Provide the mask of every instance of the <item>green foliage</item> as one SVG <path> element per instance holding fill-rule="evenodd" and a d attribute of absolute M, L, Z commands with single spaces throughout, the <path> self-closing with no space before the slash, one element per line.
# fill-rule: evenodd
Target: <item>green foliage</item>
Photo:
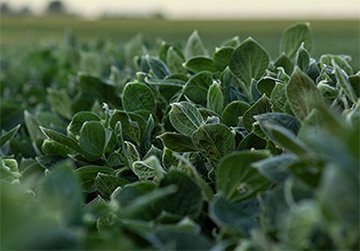
<path fill-rule="evenodd" d="M 162 141 L 164 146 L 173 151 L 178 152 L 185 152 L 194 151 L 195 149 L 190 137 L 185 136 L 181 134 L 167 132 L 158 136 Z"/>
<path fill-rule="evenodd" d="M 310 77 L 306 75 L 298 68 L 296 68 L 292 75 L 288 84 L 286 88 L 287 99 L 293 112 L 299 119 L 303 119 L 310 114 L 310 113 L 315 107 L 315 105 L 321 103 L 322 97 L 315 84 Z"/>
<path fill-rule="evenodd" d="M 207 57 L 195 56 L 196 57 L 192 57 L 185 62 L 183 66 L 190 71 L 195 72 L 207 71 L 214 72 L 217 70 L 212 59 Z"/>
<path fill-rule="evenodd" d="M 231 38 L 209 54 L 197 32 L 192 33 L 186 43 L 173 44 L 162 41 L 159 51 L 138 36 L 122 46 L 108 41 L 83 44 L 67 37 L 65 47 L 34 47 L 31 54 L 20 53 L 13 58 L 2 57 L 1 89 L 0 184 L 1 249 L 6 250 L 357 250 L 359 246 L 359 130 L 360 126 L 359 69 L 353 69 L 347 56 L 327 54 L 317 59 L 311 56 L 311 33 L 309 24 L 297 24 L 284 31 L 280 45 L 281 55 L 273 62 L 265 49 L 252 39 Z M 17 60 L 25 64 L 15 70 L 11 67 Z"/>
<path fill-rule="evenodd" d="M 199 127 L 192 135 L 192 141 L 197 150 L 204 154 L 204 156 L 208 158 L 212 161 L 216 162 L 218 161 L 227 154 L 233 151 L 235 146 L 234 136 L 227 126 L 220 124 L 207 124 Z"/>
<path fill-rule="evenodd" d="M 189 59 L 195 56 L 206 56 L 207 54 L 207 52 L 199 35 L 197 31 L 194 31 L 189 37 L 187 41 L 186 45 L 184 49 L 184 55 L 186 59 Z"/>
<path fill-rule="evenodd" d="M 209 88 L 207 95 L 207 109 L 211 110 L 218 114 L 221 114 L 223 110 L 224 101 L 224 97 L 222 92 L 220 84 L 216 83 L 213 83 Z"/>
<path fill-rule="evenodd" d="M 81 151 L 87 159 L 91 160 L 95 160 L 99 158 L 103 155 L 105 151 L 105 147 L 107 143 L 106 134 L 105 129 L 101 123 L 96 121 L 92 121 L 88 122 L 85 122 L 82 127 L 80 131 L 80 135 L 79 142 L 81 150 Z"/>
<path fill-rule="evenodd" d="M 190 78 L 187 82 L 184 87 L 184 95 L 185 95 L 192 101 L 198 104 L 206 105 L 207 99 L 207 95 L 209 87 L 212 85 L 213 81 L 211 72 L 203 71 L 196 74 Z"/>
<path fill-rule="evenodd" d="M 171 104 L 171 109 L 169 113 L 169 118 L 172 125 L 176 130 L 186 136 L 191 136 L 194 131 L 198 129 L 203 122 L 203 119 L 199 110 L 192 104 L 188 102 L 183 101 L 183 102 Z"/>
<path fill-rule="evenodd" d="M 16 134 L 19 129 L 21 125 L 17 125 L 17 126 L 8 131 L 4 133 L 0 136 L 0 146 L 2 146 L 8 141 Z"/>
<path fill-rule="evenodd" d="M 148 111 L 152 111 L 155 107 L 155 100 L 152 93 L 151 89 L 147 86 L 143 84 L 139 83 L 128 83 L 125 87 L 124 91 L 123 92 L 123 106 L 125 110 L 129 112 L 136 111 L 142 111 L 140 110 Z"/>
<path fill-rule="evenodd" d="M 265 151 L 244 151 L 242 152 L 237 152 L 230 155 L 223 159 L 216 173 L 216 183 L 217 191 L 226 198 L 230 200 L 238 200 L 246 198 L 250 196 L 254 196 L 257 191 L 265 188 L 268 184 L 265 178 L 260 175 L 257 170 L 251 167 L 251 163 L 258 161 L 265 158 L 270 155 Z"/>
<path fill-rule="evenodd" d="M 244 127 L 251 132 L 253 124 L 255 121 L 254 116 L 260 114 L 266 113 L 270 111 L 271 111 L 271 105 L 269 99 L 264 95 L 259 99 L 243 114 L 243 119 L 242 117 Z"/>
<path fill-rule="evenodd" d="M 280 46 L 280 52 L 284 52 L 290 59 L 294 58 L 298 50 L 302 44 L 307 51 L 311 52 L 312 46 L 312 36 L 310 28 L 310 25 L 307 23 L 303 23 L 305 24 L 300 23 L 292 26 L 287 29 L 286 29 L 282 35 Z"/>
<path fill-rule="evenodd" d="M 233 52 L 229 63 L 229 67 L 233 74 L 241 80 L 243 84 L 243 88 L 247 93 L 249 95 L 253 79 L 258 80 L 264 75 L 267 68 L 269 64 L 269 56 L 263 47 L 260 46 L 256 41 L 251 38 L 249 38 L 238 46 Z"/>
<path fill-rule="evenodd" d="M 248 110 L 250 106 L 248 103 L 241 101 L 233 101 L 226 106 L 222 114 L 222 123 L 226 124 L 228 126 L 232 126 L 236 127 L 239 123 L 239 118 Z"/>
<path fill-rule="evenodd" d="M 223 46 L 225 47 L 217 48 L 215 49 L 215 53 L 213 54 L 213 58 L 214 64 L 217 70 L 222 71 L 228 66 L 231 58 L 231 56 L 235 48 Z"/>
<path fill-rule="evenodd" d="M 185 216 L 193 218 L 197 218 L 201 212 L 203 200 L 200 188 L 189 176 L 178 171 L 171 170 L 161 182 L 160 187 L 175 185 L 177 189 L 175 194 L 165 197 L 160 203 L 161 208 L 166 211 L 176 216 Z"/>

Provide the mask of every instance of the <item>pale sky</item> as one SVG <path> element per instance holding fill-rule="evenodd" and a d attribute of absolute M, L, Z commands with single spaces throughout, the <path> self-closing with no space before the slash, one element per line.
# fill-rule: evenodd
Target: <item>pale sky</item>
<path fill-rule="evenodd" d="M 90 18 L 94 18 L 104 13 L 139 13 L 160 12 L 169 18 L 239 18 L 291 18 L 295 19 L 304 18 L 327 18 L 331 19 L 338 18 L 356 18 L 360 20 L 360 0 L 63 0 L 69 10 Z M 0 2 L 8 2 L 12 7 L 17 8 L 26 5 L 37 13 L 41 13 L 50 0 L 0 0 Z"/>

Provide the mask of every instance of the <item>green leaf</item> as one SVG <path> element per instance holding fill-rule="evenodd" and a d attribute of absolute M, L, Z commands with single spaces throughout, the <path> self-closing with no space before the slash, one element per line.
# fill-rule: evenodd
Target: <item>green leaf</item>
<path fill-rule="evenodd" d="M 117 123 L 120 122 L 123 135 L 125 139 L 130 140 L 137 142 L 139 142 L 141 137 L 141 129 L 139 124 L 141 124 L 141 120 L 145 120 L 140 116 L 131 114 L 124 111 L 116 110 L 115 110 L 110 120 L 110 124 L 111 128 L 115 129 Z"/>
<path fill-rule="evenodd" d="M 37 163 L 41 166 L 42 170 L 43 171 L 47 169 L 50 169 L 54 167 L 54 165 L 58 164 L 59 162 L 63 160 L 63 158 L 58 156 L 52 155 L 43 155 L 41 156 L 37 156 L 36 159 Z"/>
<path fill-rule="evenodd" d="M 136 181 L 126 185 L 120 189 L 116 189 L 111 195 L 111 201 L 118 203 L 118 204 L 121 208 L 125 208 L 133 203 L 137 198 L 141 198 L 145 195 L 155 190 L 156 190 L 156 186 L 154 183 L 150 182 L 140 182 Z"/>
<path fill-rule="evenodd" d="M 178 166 L 179 160 L 179 159 L 174 156 L 174 154 L 175 152 L 166 147 L 164 147 L 163 150 L 163 154 L 161 159 L 162 161 L 163 166 L 168 170 L 172 167 L 174 167 Z"/>
<path fill-rule="evenodd" d="M 19 171 L 18 164 L 16 160 L 14 159 L 4 159 L 0 157 L 0 181 L 3 182 L 9 182 L 13 183 L 18 182 L 22 175 Z"/>
<path fill-rule="evenodd" d="M 241 92 L 240 93 L 240 89 L 244 88 L 242 82 L 230 71 L 229 67 L 226 67 L 224 71 L 221 73 L 220 77 L 220 81 L 223 88 L 222 90 L 224 94 L 224 99 L 226 104 L 236 100 L 244 100 L 245 95 Z"/>
<path fill-rule="evenodd" d="M 288 166 L 289 166 L 297 160 L 296 156 L 289 154 L 285 154 L 277 156 L 276 156 L 258 161 L 252 164 L 252 167 L 256 168 L 259 172 L 259 173 L 265 177 L 269 180 L 275 183 L 279 183 L 284 182 L 284 181 L 287 177 L 289 173 L 287 170 Z"/>
<path fill-rule="evenodd" d="M 207 118 L 204 121 L 205 124 L 213 124 L 220 123 L 220 118 L 219 120 L 218 114 L 211 110 L 204 108 L 200 107 L 199 110 L 203 118 Z"/>
<path fill-rule="evenodd" d="M 184 51 L 185 58 L 188 59 L 195 56 L 207 56 L 208 54 L 197 31 L 195 30 L 189 37 L 185 46 Z"/>
<path fill-rule="evenodd" d="M 288 129 L 279 125 L 270 123 L 267 121 L 261 121 L 260 119 L 259 123 L 261 128 L 266 135 L 274 142 L 278 144 L 288 150 L 298 155 L 305 155 L 307 152 L 307 147 L 301 140 L 297 138 L 295 134 L 293 133 Z"/>
<path fill-rule="evenodd" d="M 294 67 L 294 65 L 287 55 L 284 53 L 282 53 L 281 56 L 280 56 L 275 60 L 274 65 L 276 68 L 281 67 L 285 70 L 286 74 L 290 75 L 293 71 Z"/>
<path fill-rule="evenodd" d="M 291 243 L 292 247 L 296 249 L 303 249 L 300 247 L 304 247 L 308 245 L 307 242 L 311 237 L 312 234 L 319 223 L 321 217 L 320 214 L 320 209 L 317 203 L 313 201 L 307 201 L 305 200 L 293 207 L 283 215 L 283 217 L 281 220 L 282 228 L 279 237 L 285 242 Z"/>
<path fill-rule="evenodd" d="M 186 69 L 183 66 L 184 60 L 181 54 L 179 54 L 171 45 L 167 51 L 166 59 L 167 65 L 168 66 L 170 71 L 174 74 L 174 73 L 185 74 L 187 73 Z"/>
<path fill-rule="evenodd" d="M 45 139 L 44 135 L 41 131 L 39 127 L 40 124 L 38 120 L 35 116 L 31 114 L 27 111 L 25 109 L 24 114 L 24 120 L 26 127 L 31 139 L 32 143 L 33 146 L 35 150 L 39 150 L 44 139 Z"/>
<path fill-rule="evenodd" d="M 63 117 L 67 119 L 71 119 L 72 114 L 72 110 L 71 106 L 72 102 L 65 90 L 58 90 L 50 89 L 51 88 L 47 89 L 48 99 L 51 106 L 52 110 L 56 112 Z"/>
<path fill-rule="evenodd" d="M 245 136 L 240 142 L 236 150 L 238 151 L 248 149 L 263 149 L 267 146 L 267 142 L 262 138 L 257 135 L 253 132 L 251 132 Z"/>
<path fill-rule="evenodd" d="M 157 233 L 161 232 L 166 233 L 167 231 L 171 232 L 184 233 L 194 234 L 194 237 L 200 233 L 200 226 L 198 223 L 191 219 L 187 217 L 183 217 L 183 218 L 179 220 L 176 224 L 168 225 L 162 225 Z M 180 218 L 177 216 L 175 216 L 168 213 L 162 213 L 164 214 L 160 215 L 159 220 L 165 221 L 168 219 L 173 218 L 175 221 L 175 218 Z"/>
<path fill-rule="evenodd" d="M 195 182 L 199 186 L 202 191 L 203 196 L 205 201 L 209 201 L 213 198 L 214 194 L 210 184 L 206 182 L 203 176 L 207 173 L 207 168 L 205 171 L 205 163 L 201 163 L 205 160 L 201 155 L 197 153 L 193 153 L 192 155 L 181 155 L 177 153 L 171 152 L 173 159 L 166 160 L 170 162 L 168 166 L 177 168 L 186 172 Z"/>
<path fill-rule="evenodd" d="M 74 136 L 78 136 L 80 134 L 80 130 L 85 121 L 99 121 L 101 120 L 99 116 L 92 112 L 87 111 L 83 111 L 77 113 L 73 116 L 71 121 L 67 128 L 68 133 L 70 133 L 74 135 Z"/>
<path fill-rule="evenodd" d="M 357 97 L 354 90 L 353 89 L 348 77 L 344 71 L 336 64 L 334 60 L 333 59 L 332 64 L 334 65 L 336 80 L 337 78 L 337 83 L 344 91 L 350 100 L 355 104 L 357 101 Z"/>
<path fill-rule="evenodd" d="M 57 250 L 69 250 L 76 249 L 81 246 L 80 235 L 75 231 L 67 227 L 61 226 L 54 226 L 48 227 L 49 224 L 48 218 L 38 215 L 41 214 L 46 214 L 46 212 L 41 212 L 34 216 L 33 212 L 30 217 L 34 217 L 35 221 L 44 221 L 40 224 L 36 222 L 32 225 L 32 229 L 31 233 L 26 237 L 24 237 L 24 241 L 19 242 L 23 245 L 21 249 L 36 250 L 50 250 L 48 249 Z M 45 221 L 48 225 L 43 226 Z M 41 242 L 37 241 L 41 238 Z"/>
<path fill-rule="evenodd" d="M 160 183 L 160 187 L 167 187 L 173 185 L 177 187 L 176 193 L 173 194 L 164 198 L 161 203 L 161 208 L 166 211 L 178 215 L 187 216 L 193 218 L 197 218 L 201 211 L 203 203 L 203 199 L 201 190 L 195 182 L 185 174 L 181 172 L 175 170 L 171 170 Z"/>
<path fill-rule="evenodd" d="M 18 172 L 19 170 L 17 161 L 14 159 L 2 159 L 1 157 L 1 161 L 2 163 L 0 164 L 4 164 L 7 168 L 8 167 L 11 172 Z"/>
<path fill-rule="evenodd" d="M 303 72 L 307 72 L 309 68 L 310 62 L 310 55 L 308 51 L 304 48 L 304 44 L 302 43 L 298 50 L 296 54 L 296 59 L 295 57 L 296 64 Z"/>
<path fill-rule="evenodd" d="M 227 229 L 231 229 L 242 233 L 247 235 L 251 228 L 255 228 L 258 224 L 256 217 L 257 212 L 256 208 L 250 208 L 250 210 L 246 208 L 243 202 L 239 203 L 231 203 L 222 197 L 217 195 L 211 202 L 209 206 L 209 213 L 210 217 L 218 226 Z"/>
<path fill-rule="evenodd" d="M 171 185 L 155 189 L 139 191 L 128 191 L 127 187 L 131 187 L 134 183 L 126 185 L 122 190 L 118 191 L 123 194 L 128 193 L 124 197 L 128 200 L 125 206 L 120 203 L 120 206 L 124 209 L 121 211 L 122 217 L 131 218 L 137 218 L 146 217 L 147 214 L 153 217 L 152 214 L 156 213 L 158 214 L 162 208 L 157 212 L 152 212 L 156 203 L 160 203 L 166 198 L 174 194 L 177 190 L 176 186 Z M 118 190 L 117 188 L 112 195 L 112 197 L 118 197 L 116 194 Z M 135 194 L 132 193 L 135 192 Z"/>
<path fill-rule="evenodd" d="M 296 68 L 292 75 L 290 80 L 286 88 L 286 93 L 289 104 L 292 110 L 297 117 L 302 120 L 308 115 L 309 115 L 313 108 L 318 104 L 322 102 L 322 97 L 320 93 L 312 79 L 305 74 L 298 68 Z"/>
<path fill-rule="evenodd" d="M 189 79 L 184 88 L 184 95 L 185 95 L 192 101 L 196 103 L 201 104 L 205 106 L 207 99 L 206 99 L 209 87 L 210 87 L 213 82 L 212 75 L 209 71 L 204 71 L 196 74 Z"/>
<path fill-rule="evenodd" d="M 123 97 L 122 97 L 124 109 L 129 112 L 143 110 L 151 112 L 155 109 L 155 99 L 152 91 L 149 87 L 144 84 L 135 82 L 130 82 L 132 83 L 127 83 L 123 92 Z"/>
<path fill-rule="evenodd" d="M 145 82 L 155 87 L 161 95 L 162 96 L 169 102 L 175 96 L 173 95 L 179 94 L 187 80 L 187 76 L 185 79 L 184 75 L 173 75 L 171 76 L 170 76 L 166 79 L 162 80 L 145 78 Z M 184 77 L 184 79 L 181 78 Z"/>
<path fill-rule="evenodd" d="M 169 113 L 169 118 L 172 125 L 176 130 L 186 136 L 191 136 L 194 131 L 198 129 L 201 124 L 203 123 L 203 119 L 200 112 L 199 111 L 195 106 L 188 102 L 183 101 L 185 102 L 173 103 L 171 105 L 171 109 Z"/>
<path fill-rule="evenodd" d="M 180 251 L 185 250 L 209 250 L 213 247 L 211 241 L 202 234 L 188 233 L 183 231 L 179 231 L 164 229 L 166 230 L 160 230 L 156 232 L 157 239 L 161 240 L 163 246 L 160 248 L 163 250 L 169 249 L 170 246 L 172 250 L 176 250 Z"/>
<path fill-rule="evenodd" d="M 101 73 L 101 58 L 99 54 L 93 51 L 80 51 L 80 56 L 79 69 L 80 71 L 90 75 L 99 76 Z"/>
<path fill-rule="evenodd" d="M 46 176 L 42 184 L 39 196 L 42 202 L 42 206 L 46 208 L 48 212 L 57 213 L 62 221 L 69 222 L 69 223 L 74 222 L 80 219 L 83 200 L 81 190 L 78 179 L 74 174 L 72 165 L 70 161 L 64 161 L 54 166 L 52 171 Z"/>
<path fill-rule="evenodd" d="M 317 188 L 320 182 L 322 176 L 324 172 L 323 171 L 324 167 L 322 163 L 317 163 L 310 159 L 305 159 L 303 158 L 288 164 L 287 168 L 295 177 L 303 182 L 309 186 L 313 188 Z"/>
<path fill-rule="evenodd" d="M 195 151 L 196 149 L 192 142 L 191 138 L 183 135 L 181 134 L 169 132 L 166 132 L 158 136 L 162 141 L 164 146 L 173 151 L 178 152 L 188 152 Z"/>
<path fill-rule="evenodd" d="M 256 88 L 257 84 L 258 81 L 253 80 L 253 81 L 250 88 L 250 92 L 252 99 L 249 100 L 255 100 L 255 101 L 262 97 L 263 94 L 259 92 L 260 91 Z"/>
<path fill-rule="evenodd" d="M 18 125 L 13 128 L 10 130 L 4 133 L 0 136 L 0 147 L 2 146 L 12 138 L 17 132 L 21 126 L 19 123 Z"/>
<path fill-rule="evenodd" d="M 60 144 L 77 152 L 79 152 L 81 151 L 78 143 L 73 139 L 65 135 L 54 130 L 45 128 L 41 126 L 39 127 L 44 135 L 56 142 Z"/>
<path fill-rule="evenodd" d="M 325 103 L 315 108 L 308 117 L 302 121 L 302 125 L 298 134 L 298 137 L 303 140 L 306 140 L 310 136 L 314 134 L 318 134 L 324 130 L 331 132 L 332 134 L 339 135 L 346 131 L 344 127 L 344 123 L 341 122 L 341 118 L 336 116 L 333 110 L 332 112 L 330 109 Z M 316 135 L 319 136 L 321 135 Z"/>
<path fill-rule="evenodd" d="M 254 116 L 255 120 L 259 122 L 261 126 L 261 124 L 265 123 L 282 126 L 289 130 L 294 134 L 297 135 L 301 126 L 300 121 L 298 120 L 293 116 L 289 114 L 285 113 L 265 113 L 258 115 Z"/>
<path fill-rule="evenodd" d="M 255 168 L 252 168 L 251 165 L 257 161 L 264 159 L 269 157 L 269 153 L 265 151 L 257 151 L 248 151 L 236 152 L 229 155 L 224 158 L 221 162 L 216 172 L 216 184 L 217 192 L 219 193 L 229 200 L 234 200 L 243 199 L 254 195 L 256 192 L 266 188 L 270 183 L 262 177 Z"/>
<path fill-rule="evenodd" d="M 335 66 L 334 63 L 340 67 L 341 69 L 345 71 L 347 75 L 351 75 L 354 73 L 352 68 L 343 56 L 339 55 L 326 54 L 321 56 L 319 62 L 320 62 L 320 66 L 326 65 L 327 66 Z"/>
<path fill-rule="evenodd" d="M 131 168 L 134 173 L 138 176 L 139 180 L 143 181 L 144 180 L 150 180 L 154 179 L 158 181 L 165 175 L 165 171 L 161 165 L 161 164 L 157 157 L 153 156 L 151 156 L 142 161 L 136 161 L 132 163 L 132 167 Z"/>
<path fill-rule="evenodd" d="M 102 157 L 104 153 L 107 142 L 105 130 L 104 126 L 100 122 L 94 121 L 90 121 L 84 123 L 80 131 L 80 136 L 79 141 L 81 152 L 87 159 L 91 161 L 96 160 Z"/>
<path fill-rule="evenodd" d="M 209 87 L 207 95 L 207 109 L 209 109 L 217 113 L 217 114 L 221 114 L 223 110 L 224 102 L 224 97 L 221 88 L 220 84 L 219 84 L 215 82 Z"/>
<path fill-rule="evenodd" d="M 240 40 L 238 36 L 235 36 L 233 37 L 229 39 L 228 39 L 221 44 L 223 45 L 221 46 L 234 48 L 240 45 L 241 44 Z"/>
<path fill-rule="evenodd" d="M 146 150 L 150 149 L 151 145 L 152 135 L 152 133 L 155 127 L 155 123 L 152 114 L 150 114 L 146 124 L 146 127 L 143 136 L 142 141 L 142 145 L 145 150 Z"/>
<path fill-rule="evenodd" d="M 311 52 L 312 46 L 312 36 L 310 26 L 308 23 L 302 23 L 291 26 L 284 31 L 281 38 L 280 49 L 280 53 L 284 52 L 290 59 L 294 59 L 298 50 L 302 43 L 304 43 L 304 48 L 309 52 Z"/>
<path fill-rule="evenodd" d="M 282 83 L 276 82 L 276 83 L 272 91 L 270 96 L 271 102 L 271 107 L 274 112 L 286 112 L 287 105 L 288 105 L 286 93 L 286 85 Z"/>
<path fill-rule="evenodd" d="M 324 161 L 325 160 L 330 163 L 335 163 L 342 168 L 350 172 L 354 175 L 358 170 L 358 166 L 359 156 L 355 151 L 359 150 L 359 144 L 357 144 L 357 140 L 359 135 L 359 127 L 354 127 L 355 131 L 349 131 L 349 128 L 346 129 L 341 126 L 342 125 L 340 122 L 340 130 L 332 127 L 336 127 L 337 124 L 334 120 L 334 124 L 327 128 L 324 125 L 319 128 L 313 128 L 313 130 L 302 131 L 302 140 L 306 143 L 309 153 L 313 152 L 316 153 L 319 158 Z M 323 110 L 317 119 L 321 119 L 320 124 L 325 120 L 331 121 L 332 119 L 327 115 L 323 116 Z M 340 139 L 346 135 L 349 137 L 348 140 Z M 334 130 L 332 135 L 329 133 L 328 129 Z"/>
<path fill-rule="evenodd" d="M 268 77 L 264 77 L 259 80 L 256 85 L 256 89 L 262 94 L 265 94 L 269 99 L 271 96 L 271 94 L 276 84 L 276 79 Z"/>
<path fill-rule="evenodd" d="M 243 118 L 243 123 L 245 128 L 249 131 L 253 130 L 252 129 L 252 125 L 255 121 L 254 116 L 260 114 L 271 112 L 271 107 L 270 100 L 264 95 L 259 99 L 244 113 Z"/>
<path fill-rule="evenodd" d="M 149 157 L 154 156 L 158 158 L 159 159 L 161 159 L 163 152 L 163 150 L 158 148 L 153 145 L 151 145 L 150 149 L 147 151 L 143 158 L 144 159 L 148 158 Z"/>
<path fill-rule="evenodd" d="M 199 127 L 192 135 L 192 141 L 196 149 L 200 151 L 205 156 L 215 163 L 219 161 L 223 157 L 230 152 L 234 151 L 235 147 L 235 143 L 234 136 L 228 127 L 222 124 L 207 124 Z"/>
<path fill-rule="evenodd" d="M 159 59 L 158 58 L 147 55 L 146 56 L 146 60 L 150 68 L 157 78 L 162 79 L 163 79 L 167 76 L 170 75 L 170 71 L 164 62 L 163 62 Z"/>
<path fill-rule="evenodd" d="M 124 155 L 126 159 L 128 167 L 131 167 L 133 162 L 140 160 L 140 156 L 138 151 L 135 145 L 130 142 L 126 141 L 124 143 L 124 148 L 122 152 Z"/>
<path fill-rule="evenodd" d="M 99 173 L 109 174 L 113 174 L 114 173 L 114 169 L 105 166 L 87 165 L 89 166 L 84 166 L 77 169 L 74 172 L 80 180 L 80 184 L 84 192 L 86 192 L 90 193 L 96 191 L 95 186 L 95 179 Z"/>
<path fill-rule="evenodd" d="M 327 84 L 323 81 L 322 81 L 317 84 L 317 88 L 321 94 L 324 98 L 325 100 L 329 100 L 329 101 L 334 99 L 338 96 L 339 92 L 339 89 L 328 84 Z"/>
<path fill-rule="evenodd" d="M 226 106 L 222 114 L 221 118 L 221 122 L 226 125 L 235 127 L 238 126 L 239 122 L 239 117 L 241 117 L 250 107 L 251 106 L 247 103 L 240 101 L 234 101 L 232 102 Z"/>
<path fill-rule="evenodd" d="M 213 56 L 213 63 L 218 71 L 222 71 L 228 66 L 230 62 L 231 56 L 234 50 L 234 48 L 230 47 L 222 47 L 220 48 L 216 48 L 214 53 Z"/>
<path fill-rule="evenodd" d="M 91 110 L 91 108 L 94 104 L 94 102 L 105 102 L 112 106 L 117 107 L 121 105 L 121 100 L 119 95 L 114 85 L 109 82 L 104 82 L 101 78 L 92 76 L 91 75 L 81 74 L 79 78 L 79 83 L 80 93 L 76 96 L 74 101 L 72 103 L 72 108 L 73 112 L 85 111 L 86 110 Z"/>
<path fill-rule="evenodd" d="M 52 140 L 46 139 L 45 139 L 41 147 L 42 152 L 47 155 L 57 155 L 63 157 L 63 158 L 67 157 L 67 155 L 71 153 L 69 149 L 65 146 L 59 143 Z"/>
<path fill-rule="evenodd" d="M 154 208 L 159 201 L 160 203 L 163 199 L 168 197 L 176 192 L 176 186 L 170 185 L 169 186 L 155 189 L 152 191 L 142 196 L 135 199 L 130 205 L 125 208 L 124 213 L 127 217 L 131 216 L 136 215 L 136 213 L 140 214 L 140 213 L 144 214 L 148 213 L 151 209 L 154 210 L 154 214 L 157 213 L 157 214 L 161 211 L 155 211 Z"/>
<path fill-rule="evenodd" d="M 277 78 L 279 81 L 280 82 L 284 84 L 287 84 L 289 82 L 290 78 L 288 74 L 286 74 L 285 70 L 281 67 L 277 67 Z"/>
<path fill-rule="evenodd" d="M 235 49 L 232 55 L 230 60 L 229 67 L 233 74 L 243 81 L 248 91 L 249 90 L 253 79 L 257 80 L 261 78 L 264 74 L 269 64 L 269 56 L 263 47 L 260 46 L 256 41 L 250 38 L 245 40 L 242 44 Z"/>
<path fill-rule="evenodd" d="M 146 48 L 144 44 L 143 37 L 141 34 L 139 34 L 137 35 L 126 43 L 124 45 L 124 56 L 126 64 L 132 67 L 135 67 L 135 63 L 134 59 L 136 56 L 140 56 L 146 53 Z"/>
<path fill-rule="evenodd" d="M 349 76 L 349 81 L 357 97 L 360 97 L 360 74 L 356 74 L 356 75 Z"/>
<path fill-rule="evenodd" d="M 96 189 L 104 198 L 109 199 L 114 190 L 119 187 L 122 187 L 129 183 L 127 180 L 113 175 L 100 172 L 97 175 L 95 179 L 95 187 Z"/>
<path fill-rule="evenodd" d="M 347 172 L 340 166 L 333 164 L 327 165 L 327 167 L 323 176 L 322 177 L 320 187 L 320 201 L 324 209 L 333 217 L 338 221 L 335 221 L 344 226 L 348 225 L 352 226 L 357 227 L 359 220 L 359 185 L 359 176 Z"/>
<path fill-rule="evenodd" d="M 185 68 L 193 72 L 197 73 L 203 71 L 215 72 L 217 70 L 212 59 L 207 57 L 200 56 L 196 56 L 188 59 L 183 65 Z"/>

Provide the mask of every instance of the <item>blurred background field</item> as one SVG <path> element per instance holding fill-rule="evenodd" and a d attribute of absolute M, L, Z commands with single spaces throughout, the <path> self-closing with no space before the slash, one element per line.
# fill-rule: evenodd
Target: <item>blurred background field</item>
<path fill-rule="evenodd" d="M 64 16 L 60 15 L 39 17 L 35 16 L 14 16 L 2 15 L 0 25 L 1 34 L 0 43 L 1 49 L 22 48 L 40 43 L 45 44 L 53 43 L 61 44 L 63 40 L 64 29 L 72 30 L 81 42 L 89 42 L 101 39 L 109 39 L 114 42 L 124 42 L 141 33 L 147 41 L 153 42 L 160 38 L 170 42 L 185 41 L 193 30 L 198 30 L 207 48 L 214 48 L 225 40 L 237 35 L 243 40 L 250 36 L 256 39 L 269 53 L 274 60 L 279 53 L 278 47 L 282 30 L 300 20 L 182 20 L 170 20 L 159 18 L 105 18 L 92 20 L 71 16 Z M 313 56 L 317 57 L 323 53 L 342 54 L 351 55 L 353 67 L 358 68 L 360 57 L 359 49 L 360 41 L 358 20 L 306 20 L 312 26 L 314 42 Z"/>
<path fill-rule="evenodd" d="M 320 0 L 289 1 L 285 0 L 224 0 L 220 2 L 213 0 L 184 0 L 180 1 L 150 0 L 93 0 L 81 1 L 59 0 L 16 0 L 6 1 L 0 0 L 0 50 L 3 52 L 23 50 L 39 45 L 62 44 L 65 30 L 72 30 L 79 41 L 84 43 L 102 40 L 109 40 L 115 43 L 122 43 L 127 41 L 138 34 L 142 34 L 147 42 L 152 46 L 160 45 L 161 39 L 173 43 L 184 43 L 193 30 L 198 30 L 206 46 L 211 52 L 225 40 L 238 35 L 241 41 L 250 36 L 257 40 L 269 53 L 273 60 L 279 55 L 279 44 L 282 31 L 288 26 L 298 22 L 309 22 L 313 31 L 313 50 L 312 55 L 316 58 L 325 53 L 336 54 L 345 54 L 352 57 L 352 65 L 358 70 L 360 61 L 360 2 L 355 0 L 347 0 L 346 4 L 335 0 L 324 1 Z"/>

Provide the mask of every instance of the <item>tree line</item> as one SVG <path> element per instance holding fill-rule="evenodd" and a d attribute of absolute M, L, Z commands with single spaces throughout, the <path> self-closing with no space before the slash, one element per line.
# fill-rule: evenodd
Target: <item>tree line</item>
<path fill-rule="evenodd" d="M 0 14 L 5 15 L 32 15 L 33 11 L 29 6 L 25 5 L 21 7 L 18 10 L 13 7 L 7 2 L 1 2 L 0 5 Z M 62 1 L 58 0 L 51 0 L 46 6 L 43 12 L 43 14 L 49 15 L 64 14 L 69 14 L 65 5 Z"/>

